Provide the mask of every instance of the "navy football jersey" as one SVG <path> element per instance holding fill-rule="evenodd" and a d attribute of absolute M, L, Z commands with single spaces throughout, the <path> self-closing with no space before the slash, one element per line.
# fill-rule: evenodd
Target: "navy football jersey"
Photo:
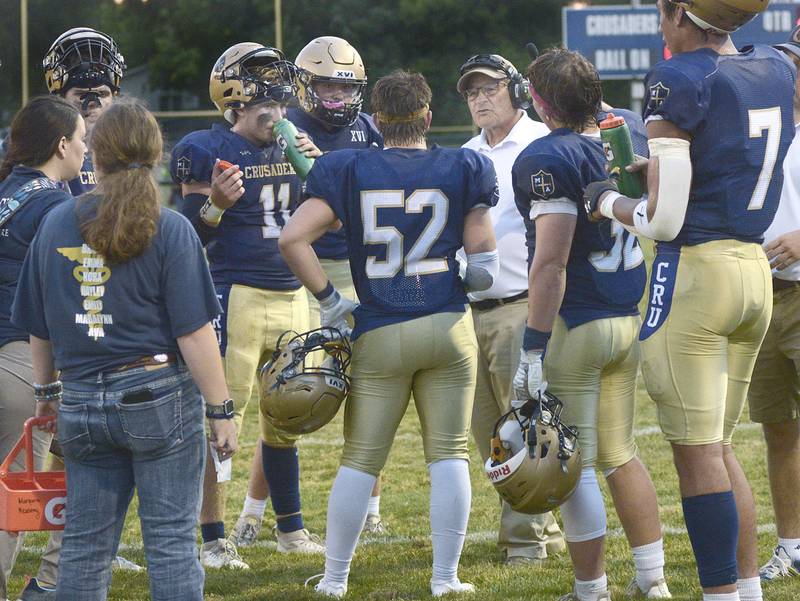
<path fill-rule="evenodd" d="M 215 159 L 219 158 L 238 165 L 243 172 L 245 192 L 235 205 L 226 210 L 212 240 L 207 244 L 207 255 L 215 285 L 240 284 L 262 289 L 287 290 L 298 289 L 301 285 L 289 268 L 278 250 L 278 236 L 300 199 L 302 182 L 276 143 L 263 147 L 256 146 L 224 125 L 215 124 L 211 130 L 196 131 L 184 137 L 174 148 L 171 157 L 171 173 L 175 183 L 210 182 Z M 180 211 L 190 218 L 196 214 L 200 207 L 183 202 Z"/>
<path fill-rule="evenodd" d="M 594 223 L 588 220 L 582 200 L 583 190 L 591 182 L 606 179 L 606 160 L 599 135 L 585 136 L 564 128 L 551 131 L 549 135 L 532 142 L 518 157 L 511 171 L 516 203 L 526 225 L 530 264 L 535 253 L 535 225 L 530 212 L 537 204 L 543 206 L 552 201 L 567 201 L 575 204 L 577 209 L 577 221 L 567 266 L 566 289 L 559 313 L 569 328 L 601 318 L 638 314 L 637 305 L 644 291 L 646 272 L 638 240 L 619 224 L 610 220 Z"/>
<path fill-rule="evenodd" d="M 464 219 L 467 212 L 479 206 L 494 206 L 498 199 L 497 181 L 493 165 L 488 159 L 469 149 L 446 149 L 435 146 L 430 149 L 344 150 L 328 153 L 317 160 L 307 179 L 307 196 L 325 199 L 343 225 L 350 252 L 350 267 L 360 304 L 354 312 L 355 325 L 353 340 L 365 331 L 439 312 L 464 312 L 467 298 L 458 274 L 456 251 L 463 246 Z"/>
<path fill-rule="evenodd" d="M 350 148 L 368 148 L 372 147 L 383 148 L 383 138 L 377 130 L 370 116 L 363 112 L 359 114 L 355 122 L 349 127 L 326 128 L 324 124 L 299 108 L 292 108 L 287 111 L 287 117 L 300 129 L 306 131 L 314 143 L 323 153 L 335 150 Z M 348 258 L 346 237 L 343 231 L 326 232 L 313 246 L 319 258 L 343 260 Z"/>
<path fill-rule="evenodd" d="M 94 189 L 97 183 L 95 177 L 95 173 L 91 153 L 87 152 L 85 155 L 81 170 L 78 176 L 68 182 L 69 189 L 74 197 L 79 196 Z"/>
<path fill-rule="evenodd" d="M 669 60 L 660 62 L 651 70 L 646 79 L 647 103 L 644 110 L 645 120 L 664 119 L 691 134 L 692 183 L 684 225 L 674 243 L 693 245 L 717 239 L 735 239 L 747 242 L 762 242 L 763 233 L 772 221 L 778 205 L 782 183 L 782 162 L 794 135 L 793 103 L 795 70 L 780 52 L 768 46 L 757 45 L 743 48 L 740 54 L 721 55 L 707 48 L 675 55 Z"/>

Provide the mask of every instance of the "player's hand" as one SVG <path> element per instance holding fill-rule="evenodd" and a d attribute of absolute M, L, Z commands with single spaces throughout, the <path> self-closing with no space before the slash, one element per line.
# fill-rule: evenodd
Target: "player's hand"
<path fill-rule="evenodd" d="M 335 328 L 345 337 L 350 337 L 352 330 L 347 319 L 358 304 L 340 295 L 338 291 L 334 290 L 329 296 L 319 301 L 320 309 L 320 320 L 321 326 Z"/>
<path fill-rule="evenodd" d="M 765 246 L 764 249 L 769 260 L 771 267 L 780 270 L 785 269 L 789 267 L 800 259 L 800 230 L 796 230 L 782 235 L 777 238 Z"/>
<path fill-rule="evenodd" d="M 585 189 L 583 195 L 583 199 L 586 212 L 588 219 L 593 222 L 597 222 L 606 218 L 600 213 L 599 208 L 603 199 L 608 192 L 618 192 L 617 178 L 612 176 L 611 178 L 604 180 L 592 182 Z"/>
<path fill-rule="evenodd" d="M 295 144 L 296 148 L 309 158 L 315 158 L 321 156 L 323 153 L 311 140 L 306 133 L 301 132 L 296 135 L 296 140 Z"/>
<path fill-rule="evenodd" d="M 216 159 L 213 169 L 211 183 L 211 193 L 210 197 L 213 203 L 220 209 L 226 210 L 235 204 L 244 193 L 243 174 L 238 165 L 231 165 L 224 169 L 226 163 Z"/>
<path fill-rule="evenodd" d="M 216 450 L 218 454 L 220 461 L 225 461 L 238 451 L 238 438 L 236 429 L 236 425 L 233 419 L 208 419 L 209 427 L 209 436 L 211 443 Z"/>
<path fill-rule="evenodd" d="M 526 401 L 530 399 L 536 399 L 546 388 L 546 384 L 543 380 L 542 369 L 542 359 L 543 351 L 539 350 L 527 350 L 521 349 L 520 362 L 513 380 L 513 386 L 515 394 L 515 400 L 521 406 Z"/>

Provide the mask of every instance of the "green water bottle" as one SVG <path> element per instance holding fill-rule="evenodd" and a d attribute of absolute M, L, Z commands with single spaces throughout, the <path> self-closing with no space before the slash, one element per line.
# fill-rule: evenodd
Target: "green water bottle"
<path fill-rule="evenodd" d="M 275 140 L 298 175 L 303 180 L 305 180 L 314 163 L 314 159 L 307 156 L 296 148 L 296 138 L 298 131 L 294 124 L 285 117 L 276 122 L 273 127 L 273 133 Z"/>
<path fill-rule="evenodd" d="M 618 117 L 610 112 L 607 117 L 599 123 L 600 132 L 609 172 L 618 174 L 619 178 L 618 186 L 620 193 L 630 198 L 641 198 L 644 194 L 639 173 L 630 173 L 624 168 L 634 162 L 635 158 L 629 128 L 622 117 Z"/>

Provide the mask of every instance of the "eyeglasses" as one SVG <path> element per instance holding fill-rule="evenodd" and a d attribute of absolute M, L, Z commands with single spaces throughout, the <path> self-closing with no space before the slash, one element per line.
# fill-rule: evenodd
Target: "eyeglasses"
<path fill-rule="evenodd" d="M 463 94 L 468 101 L 473 101 L 477 99 L 481 92 L 482 92 L 487 99 L 493 98 L 501 88 L 506 86 L 508 82 L 506 78 L 489 85 L 480 87 L 471 87 L 466 89 Z"/>

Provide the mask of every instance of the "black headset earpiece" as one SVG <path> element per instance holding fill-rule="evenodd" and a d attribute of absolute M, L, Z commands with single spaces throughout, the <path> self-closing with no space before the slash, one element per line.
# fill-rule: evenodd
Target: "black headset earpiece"
<path fill-rule="evenodd" d="M 478 66 L 482 66 L 503 71 L 507 76 L 509 80 L 508 87 L 509 96 L 513 107 L 518 108 L 526 109 L 531 107 L 531 100 L 527 82 L 511 63 L 496 54 L 481 54 L 470 57 L 460 68 L 460 76 Z"/>

